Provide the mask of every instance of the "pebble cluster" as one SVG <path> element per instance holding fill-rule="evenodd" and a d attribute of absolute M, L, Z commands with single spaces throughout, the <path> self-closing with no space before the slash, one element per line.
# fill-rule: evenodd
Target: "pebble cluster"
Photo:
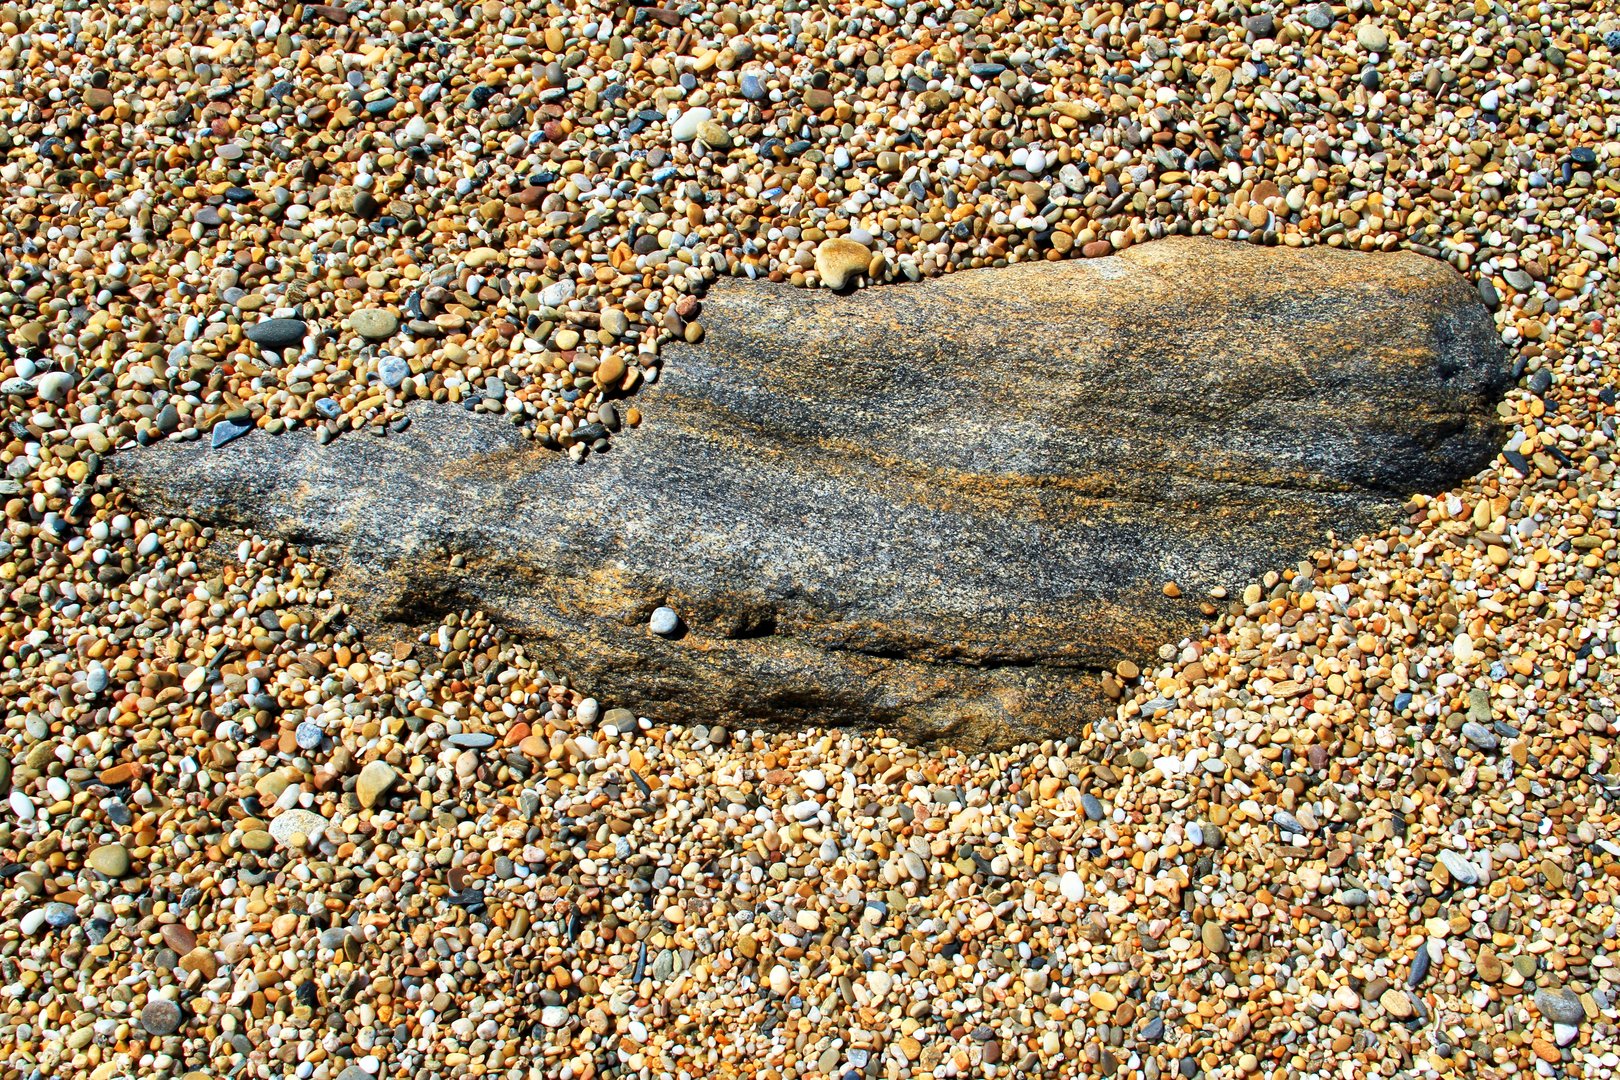
<path fill-rule="evenodd" d="M 0 704 L 0 1077 L 858 1077 L 1614 1076 L 1620 1073 L 1620 761 L 1616 761 L 1616 215 L 1620 181 L 1620 21 L 1587 0 L 1105 4 L 983 3 L 285 4 L 43 2 L 0 6 L 0 486 Z M 100 469 L 105 454 L 141 443 L 315 427 L 323 438 L 386 435 L 413 398 L 496 412 L 578 459 L 641 421 L 634 390 L 657 377 L 661 343 L 699 338 L 703 289 L 719 274 L 842 288 L 1026 260 L 1100 256 L 1169 233 L 1433 254 L 1476 282 L 1524 376 L 1500 408 L 1511 437 L 1496 464 L 1456 492 L 1411 501 L 1408 521 L 1207 600 L 1209 631 L 1114 672 L 1115 715 L 1076 718 L 1073 737 L 993 754 L 907 746 L 878 732 L 766 733 L 658 726 L 568 685 L 472 611 L 402 641 L 362 636 L 324 588 L 319 553 L 135 513 Z"/>

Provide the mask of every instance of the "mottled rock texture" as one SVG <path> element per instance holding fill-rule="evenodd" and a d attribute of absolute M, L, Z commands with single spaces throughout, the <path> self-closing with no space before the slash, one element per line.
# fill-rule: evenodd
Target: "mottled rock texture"
<path fill-rule="evenodd" d="M 508 421 L 448 406 L 414 405 L 410 430 L 384 439 L 350 435 L 323 447 L 304 431 L 275 438 L 257 432 L 217 450 L 194 444 L 125 452 L 113 464 L 149 508 L 330 545 L 342 592 L 362 618 L 425 621 L 447 608 L 480 605 L 592 692 L 659 720 L 738 724 L 882 724 L 914 737 L 985 746 L 1072 728 L 1104 707 L 1099 672 L 1197 629 L 1200 601 L 1217 584 L 1234 589 L 1324 543 L 1393 524 L 1407 495 L 1443 490 L 1485 465 L 1500 445 L 1494 407 L 1508 380 L 1505 354 L 1476 294 L 1448 267 L 1417 255 L 1259 248 L 1188 239 L 1154 242 L 1105 259 L 1014 266 L 841 295 L 725 280 L 706 298 L 704 343 L 670 349 L 663 380 L 639 398 L 648 421 L 579 465 L 525 441 Z M 677 610 L 684 629 L 672 639 L 649 632 L 648 615 L 661 604 Z"/>

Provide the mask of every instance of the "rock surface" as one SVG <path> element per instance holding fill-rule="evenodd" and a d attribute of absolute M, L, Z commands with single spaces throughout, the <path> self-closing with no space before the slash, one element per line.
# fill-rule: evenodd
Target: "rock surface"
<path fill-rule="evenodd" d="M 1194 630 L 1211 588 L 1238 589 L 1268 569 L 1286 567 L 1326 539 L 1387 527 L 1411 492 L 1443 490 L 1488 463 L 1500 445 L 1494 407 L 1507 382 L 1506 356 L 1476 293 L 1446 266 L 1419 256 L 1254 248 L 1205 240 L 1165 240 L 1100 260 L 1023 265 L 841 295 L 723 280 L 705 302 L 705 342 L 671 352 L 664 378 L 642 398 L 647 424 L 579 465 L 527 442 L 507 420 L 441 406 L 413 406 L 410 429 L 383 439 L 350 436 L 324 447 L 303 431 L 275 439 L 258 431 L 221 449 L 170 445 L 117 455 L 112 464 L 147 507 L 331 545 L 341 587 L 360 615 L 419 624 L 460 606 L 483 606 L 551 661 L 615 703 L 668 722 L 883 724 L 923 738 L 986 745 L 1073 727 L 1102 707 L 1101 672 Z M 648 618 L 663 605 L 680 617 L 675 637 L 653 634 Z"/>

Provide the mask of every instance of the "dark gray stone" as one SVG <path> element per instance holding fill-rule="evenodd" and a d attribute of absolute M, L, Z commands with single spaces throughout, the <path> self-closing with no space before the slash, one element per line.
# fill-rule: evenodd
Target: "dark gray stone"
<path fill-rule="evenodd" d="M 1427 978 L 1431 965 L 1431 958 L 1427 946 L 1419 948 L 1415 954 L 1407 979 L 1407 987 L 1414 988 L 1420 987 Z"/>
<path fill-rule="evenodd" d="M 302 320 L 287 318 L 274 318 L 261 321 L 245 328 L 244 333 L 248 339 L 263 348 L 275 350 L 283 350 L 300 346 L 307 332 L 307 324 Z"/>
<path fill-rule="evenodd" d="M 1576 1025 L 1584 1023 L 1586 1018 L 1585 1010 L 1578 995 L 1564 988 L 1543 988 L 1537 990 L 1533 997 L 1534 1004 L 1542 1015 L 1557 1023 Z"/>

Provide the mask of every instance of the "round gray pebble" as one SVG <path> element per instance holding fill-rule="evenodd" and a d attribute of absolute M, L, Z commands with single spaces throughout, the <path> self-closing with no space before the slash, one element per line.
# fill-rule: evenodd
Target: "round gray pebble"
<path fill-rule="evenodd" d="M 666 606 L 661 606 L 654 610 L 649 620 L 649 628 L 652 633 L 664 636 L 670 636 L 676 633 L 680 627 L 680 618 L 673 609 Z"/>
<path fill-rule="evenodd" d="M 163 999 L 151 1000 L 142 1010 L 139 1017 L 142 1028 L 151 1035 L 166 1036 L 172 1034 L 179 1029 L 182 1018 L 181 1010 L 174 1002 Z"/>

